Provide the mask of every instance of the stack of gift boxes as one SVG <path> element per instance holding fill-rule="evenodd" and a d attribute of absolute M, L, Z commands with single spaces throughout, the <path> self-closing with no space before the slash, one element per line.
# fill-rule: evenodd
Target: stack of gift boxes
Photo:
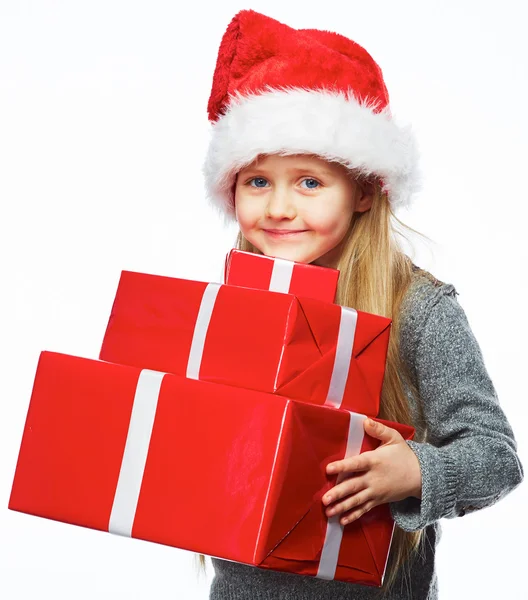
<path fill-rule="evenodd" d="M 37 369 L 9 504 L 11 509 L 64 522 L 168 545 L 263 568 L 377 586 L 382 583 L 394 526 L 388 505 L 380 505 L 344 528 L 337 517 L 327 518 L 321 496 L 336 484 L 336 477 L 325 474 L 327 463 L 376 448 L 379 442 L 364 434 L 363 420 L 378 415 L 391 320 L 334 304 L 338 271 L 234 251 L 228 256 L 223 285 L 123 271 L 98 361 L 43 351 Z M 390 423 L 408 440 L 414 434 L 411 427 Z"/>

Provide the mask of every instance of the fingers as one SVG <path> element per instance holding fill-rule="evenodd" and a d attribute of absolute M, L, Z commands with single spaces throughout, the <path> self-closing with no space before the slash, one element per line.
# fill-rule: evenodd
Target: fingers
<path fill-rule="evenodd" d="M 358 508 L 372 500 L 369 489 L 364 489 L 346 497 L 327 508 L 326 515 L 330 517 L 331 516 L 344 513 Z"/>
<path fill-rule="evenodd" d="M 377 450 L 365 452 L 359 455 L 330 463 L 327 465 L 326 470 L 328 474 L 335 474 L 368 470 L 379 463 Z M 364 428 L 366 433 L 371 436 L 382 441 L 382 445 L 405 443 L 405 441 L 398 431 L 383 424 L 367 418 L 364 422 Z"/>
<path fill-rule="evenodd" d="M 364 428 L 366 433 L 372 437 L 380 440 L 385 443 L 397 442 L 403 440 L 401 434 L 396 430 L 374 420 L 367 418 L 364 422 Z"/>
<path fill-rule="evenodd" d="M 322 500 L 325 505 L 329 505 L 353 494 L 357 494 L 367 488 L 367 483 L 366 478 L 362 476 L 363 477 L 352 477 L 345 480 L 331 489 L 324 495 Z M 340 511 L 334 511 L 335 513 Z"/>
<path fill-rule="evenodd" d="M 362 454 L 337 461 L 328 464 L 326 469 L 328 474 L 334 474 L 365 471 L 370 469 L 376 463 L 376 456 L 374 455 L 374 451 L 367 451 Z"/>
<path fill-rule="evenodd" d="M 345 525 L 360 518 L 370 510 L 378 504 L 373 500 L 371 500 L 366 502 L 362 505 L 348 512 L 347 514 L 343 515 L 340 521 L 342 525 Z"/>

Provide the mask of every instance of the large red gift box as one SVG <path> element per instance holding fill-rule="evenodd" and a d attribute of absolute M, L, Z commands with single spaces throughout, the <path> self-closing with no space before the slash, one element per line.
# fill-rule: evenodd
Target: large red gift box
<path fill-rule="evenodd" d="M 333 303 L 335 297 L 339 275 L 339 270 L 309 264 L 305 264 L 233 249 L 227 254 L 223 280 L 226 284 L 252 288 L 293 294 L 299 296 Z"/>
<path fill-rule="evenodd" d="M 10 509 L 69 523 L 174 546 L 214 556 L 271 569 L 371 585 L 381 585 L 393 528 L 388 505 L 378 506 L 357 521 L 342 528 L 335 517 L 327 518 L 320 497 L 337 482 L 325 473 L 327 463 L 374 448 L 379 442 L 363 434 L 363 416 L 336 409 L 295 402 L 283 397 L 55 353 L 43 352 L 39 361 L 9 504 Z M 414 431 L 409 427 L 392 424 L 408 440 Z"/>
<path fill-rule="evenodd" d="M 121 277 L 100 354 L 102 360 L 166 372 L 206 381 L 279 394 L 310 403 L 339 407 L 373 416 L 378 414 L 390 331 L 391 319 L 308 298 L 300 298 L 287 294 L 123 271 Z"/>

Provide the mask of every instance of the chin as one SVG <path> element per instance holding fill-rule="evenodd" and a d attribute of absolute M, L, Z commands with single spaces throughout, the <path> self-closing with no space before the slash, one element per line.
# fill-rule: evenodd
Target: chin
<path fill-rule="evenodd" d="M 280 249 L 276 248 L 272 248 L 260 249 L 263 254 L 276 258 L 279 258 L 305 264 L 310 264 L 317 260 L 319 256 L 318 254 L 311 254 L 293 249 L 294 248 L 282 248 Z"/>
<path fill-rule="evenodd" d="M 310 264 L 323 258 L 327 253 L 330 248 L 324 247 L 322 248 L 312 247 L 308 244 L 287 242 L 285 243 L 269 243 L 265 240 L 260 239 L 256 236 L 257 240 L 251 236 L 246 236 L 246 239 L 256 247 L 261 252 L 265 255 L 270 257 L 279 258 L 305 264 Z"/>

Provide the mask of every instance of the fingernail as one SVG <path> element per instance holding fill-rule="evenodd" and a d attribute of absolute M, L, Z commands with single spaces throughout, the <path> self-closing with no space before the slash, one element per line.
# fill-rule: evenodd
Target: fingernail
<path fill-rule="evenodd" d="M 334 472 L 336 469 L 334 465 L 328 465 L 327 467 L 327 471 L 330 472 Z"/>
<path fill-rule="evenodd" d="M 328 503 L 332 502 L 332 497 L 330 496 L 325 496 L 324 499 L 324 501 Z"/>

